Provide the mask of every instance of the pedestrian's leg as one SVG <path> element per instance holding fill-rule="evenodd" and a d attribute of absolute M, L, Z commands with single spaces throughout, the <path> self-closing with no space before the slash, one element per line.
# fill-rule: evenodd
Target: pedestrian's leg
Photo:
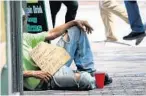
<path fill-rule="evenodd" d="M 65 22 L 68 22 L 75 19 L 77 12 L 78 6 L 78 2 L 76 1 L 61 1 L 66 5 L 67 9 L 67 10 L 65 18 Z"/>
<path fill-rule="evenodd" d="M 137 45 L 141 43 L 145 35 L 144 25 L 142 23 L 141 16 L 140 15 L 139 8 L 137 4 L 137 1 L 125 1 L 125 5 L 128 13 L 128 17 L 129 21 L 132 31 L 129 35 L 123 37 L 124 40 L 132 40 L 136 39 L 136 43 L 135 44 Z"/>
<path fill-rule="evenodd" d="M 55 26 L 56 16 L 61 7 L 61 2 L 59 1 L 49 1 L 50 3 L 51 16 L 52 18 L 53 28 Z"/>
<path fill-rule="evenodd" d="M 125 5 L 127 10 L 129 22 L 132 30 L 134 32 L 144 32 L 144 28 L 141 18 L 139 10 L 137 3 L 137 1 L 125 1 Z"/>
<path fill-rule="evenodd" d="M 116 2 L 116 0 L 106 0 L 102 1 L 103 3 L 102 2 L 102 7 L 108 11 L 118 16 L 122 19 L 127 23 L 129 23 L 128 20 L 128 16 L 125 8 Z"/>
<path fill-rule="evenodd" d="M 105 34 L 108 41 L 116 41 L 117 40 L 113 33 L 114 31 L 114 25 L 113 18 L 113 14 L 111 14 L 111 13 L 108 9 L 107 11 L 108 7 L 109 6 L 104 6 L 107 5 L 108 1 L 109 2 L 111 1 L 109 0 L 105 1 L 99 1 L 100 14 L 105 27 Z"/>

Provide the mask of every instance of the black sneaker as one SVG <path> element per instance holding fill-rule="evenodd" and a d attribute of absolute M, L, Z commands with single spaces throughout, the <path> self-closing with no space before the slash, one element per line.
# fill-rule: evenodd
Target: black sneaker
<path fill-rule="evenodd" d="M 105 77 L 104 85 L 108 85 L 109 84 L 113 82 L 111 81 L 113 81 L 111 77 L 110 78 L 106 72 Z"/>
<path fill-rule="evenodd" d="M 132 32 L 128 35 L 123 37 L 124 40 L 131 40 L 141 38 L 145 36 L 145 32 Z"/>
<path fill-rule="evenodd" d="M 142 41 L 144 38 L 145 37 L 141 37 L 141 38 L 136 39 L 136 41 L 135 45 L 139 45 Z"/>

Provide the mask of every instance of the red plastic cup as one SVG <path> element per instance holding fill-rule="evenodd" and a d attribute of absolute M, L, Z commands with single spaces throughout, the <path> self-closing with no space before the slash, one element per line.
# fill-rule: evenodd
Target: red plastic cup
<path fill-rule="evenodd" d="M 95 73 L 96 86 L 99 88 L 103 88 L 104 86 L 105 77 L 105 73 L 103 72 L 98 72 L 100 73 Z"/>

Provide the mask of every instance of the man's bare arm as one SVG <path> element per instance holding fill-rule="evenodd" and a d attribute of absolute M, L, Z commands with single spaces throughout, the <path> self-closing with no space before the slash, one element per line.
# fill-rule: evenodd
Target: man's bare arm
<path fill-rule="evenodd" d="M 49 31 L 48 36 L 47 35 L 46 40 L 52 40 L 60 36 L 65 33 L 67 29 L 73 26 L 77 26 L 82 30 L 88 32 L 86 33 L 91 33 L 91 32 L 93 29 L 88 23 L 87 21 L 79 20 L 74 20 L 72 21 L 71 21 L 65 24 L 59 26 Z"/>
<path fill-rule="evenodd" d="M 48 36 L 47 35 L 46 40 L 53 40 L 58 37 L 65 33 L 67 29 L 71 27 L 76 25 L 75 22 L 76 21 L 71 21 L 67 23 L 66 23 L 55 28 L 49 31 Z"/>

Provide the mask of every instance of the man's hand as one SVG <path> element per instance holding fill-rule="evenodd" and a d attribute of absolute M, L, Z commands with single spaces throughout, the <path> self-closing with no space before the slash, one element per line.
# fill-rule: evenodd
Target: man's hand
<path fill-rule="evenodd" d="M 32 71 L 33 78 L 34 77 L 39 78 L 40 79 L 46 82 L 47 82 L 52 78 L 51 74 L 47 73 L 49 72 L 37 71 Z"/>
<path fill-rule="evenodd" d="M 80 28 L 82 29 L 80 30 L 82 30 L 88 33 L 88 34 L 91 33 L 92 33 L 93 29 L 89 24 L 87 21 L 79 20 L 75 20 L 76 25 Z"/>
<path fill-rule="evenodd" d="M 33 77 L 38 78 L 46 82 L 47 82 L 52 78 L 51 74 L 47 73 L 49 72 L 37 71 L 23 71 L 23 76 L 26 77 Z"/>

